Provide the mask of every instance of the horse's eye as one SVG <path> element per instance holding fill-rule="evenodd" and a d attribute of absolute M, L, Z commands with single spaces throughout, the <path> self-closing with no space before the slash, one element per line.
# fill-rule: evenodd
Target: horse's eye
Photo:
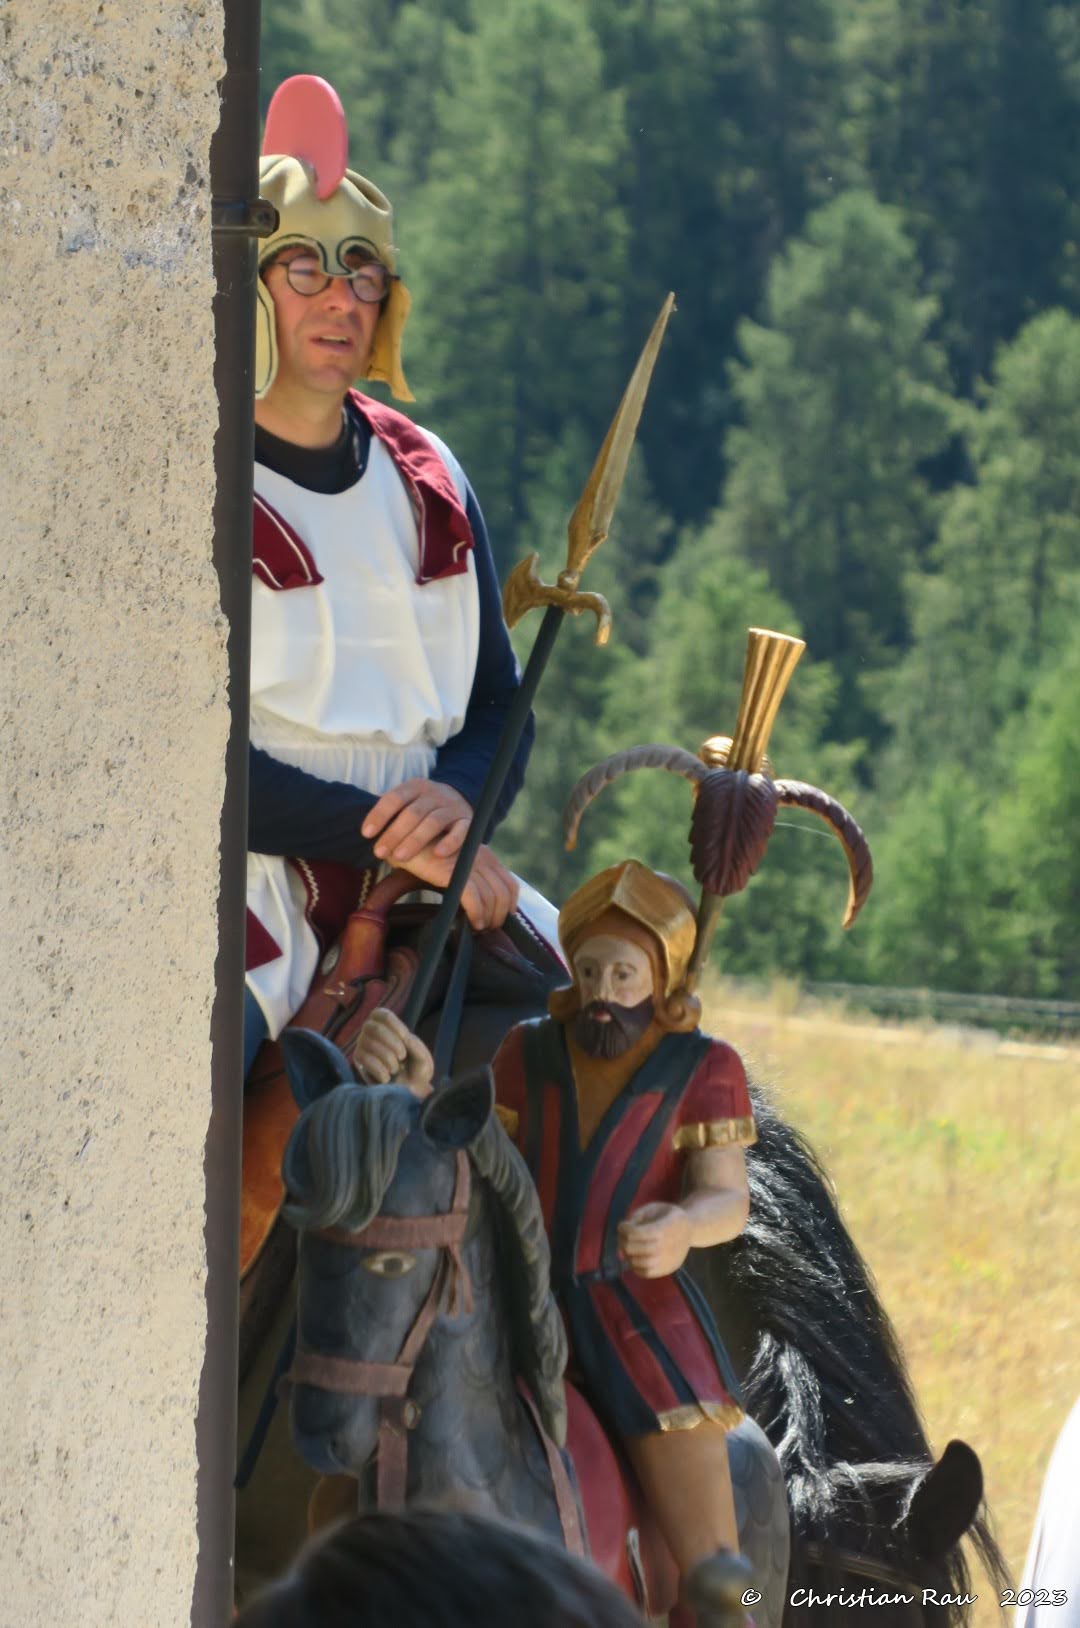
<path fill-rule="evenodd" d="M 363 1257 L 363 1264 L 366 1270 L 378 1275 L 390 1278 L 402 1277 L 415 1266 L 415 1257 L 405 1253 L 385 1251 Z"/>

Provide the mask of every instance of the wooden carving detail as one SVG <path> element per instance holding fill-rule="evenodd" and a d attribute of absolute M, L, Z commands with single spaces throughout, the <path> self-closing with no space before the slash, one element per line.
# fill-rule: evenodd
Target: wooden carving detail
<path fill-rule="evenodd" d="M 821 789 L 797 780 L 783 779 L 774 783 L 779 805 L 801 808 L 821 816 L 838 836 L 848 861 L 850 874 L 849 893 L 843 924 L 846 929 L 851 926 L 870 892 L 873 880 L 873 864 L 868 843 L 861 828 L 845 807 Z"/>
<path fill-rule="evenodd" d="M 715 897 L 726 898 L 741 891 L 760 865 L 775 824 L 777 799 L 774 783 L 763 774 L 717 769 L 708 773 L 699 785 L 690 824 L 690 847 L 694 877 L 704 890 Z"/>

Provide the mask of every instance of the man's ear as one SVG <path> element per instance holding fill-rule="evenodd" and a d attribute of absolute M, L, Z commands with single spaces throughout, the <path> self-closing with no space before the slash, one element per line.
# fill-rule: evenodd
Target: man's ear
<path fill-rule="evenodd" d="M 306 1029 L 284 1029 L 279 1037 L 287 1075 L 296 1102 L 302 1111 L 340 1085 L 356 1083 L 352 1068 L 343 1053 L 323 1036 Z"/>
<path fill-rule="evenodd" d="M 494 1108 L 494 1082 L 491 1068 L 485 1065 L 439 1087 L 425 1100 L 420 1119 L 420 1128 L 429 1141 L 438 1148 L 448 1150 L 461 1150 L 472 1144 L 485 1128 Z"/>

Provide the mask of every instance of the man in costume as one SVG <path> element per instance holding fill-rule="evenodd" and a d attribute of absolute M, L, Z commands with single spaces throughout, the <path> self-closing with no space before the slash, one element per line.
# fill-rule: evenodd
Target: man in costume
<path fill-rule="evenodd" d="M 402 866 L 436 888 L 448 881 L 519 678 L 502 615 L 493 561 L 479 507 L 460 466 L 442 442 L 391 408 L 354 390 L 357 379 L 383 380 L 399 400 L 411 400 L 402 367 L 401 341 L 410 299 L 397 273 L 390 203 L 372 183 L 347 167 L 347 132 L 339 100 L 326 82 L 300 75 L 280 87 L 270 106 L 260 170 L 261 192 L 279 209 L 279 228 L 262 246 L 258 281 L 247 974 L 245 1072 L 262 1037 L 276 1035 L 304 1000 L 321 952 L 337 935 L 380 862 Z M 474 927 L 498 926 L 517 901 L 518 883 L 487 848 L 481 848 L 462 903 Z M 495 817 L 503 818 L 521 785 L 532 729 L 523 739 Z"/>
<path fill-rule="evenodd" d="M 517 1027 L 505 1040 L 493 1064 L 500 1112 L 536 1180 L 551 1241 L 553 1281 L 569 1326 L 573 1365 L 594 1407 L 622 1442 L 684 1578 L 695 1563 L 719 1549 L 739 1546 L 725 1436 L 741 1416 L 733 1377 L 712 1316 L 684 1266 L 690 1249 L 724 1243 L 743 1231 L 749 1204 L 743 1149 L 756 1138 L 742 1062 L 730 1046 L 700 1033 L 700 1003 L 683 988 L 698 929 L 693 904 L 681 886 L 633 860 L 601 872 L 569 898 L 559 916 L 559 937 L 573 973 L 573 986 L 551 996 L 549 1018 Z M 392 1013 L 380 1012 L 367 1021 L 355 1057 L 372 1084 L 395 1077 L 421 1092 L 431 1087 L 430 1056 Z"/>

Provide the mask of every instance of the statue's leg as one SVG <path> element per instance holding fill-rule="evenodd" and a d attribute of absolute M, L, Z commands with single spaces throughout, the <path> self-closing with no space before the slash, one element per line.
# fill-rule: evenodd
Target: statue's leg
<path fill-rule="evenodd" d="M 719 1423 L 705 1419 L 695 1428 L 624 1438 L 624 1445 L 651 1510 L 682 1574 L 721 1547 L 738 1551 L 738 1534 L 725 1431 Z"/>

